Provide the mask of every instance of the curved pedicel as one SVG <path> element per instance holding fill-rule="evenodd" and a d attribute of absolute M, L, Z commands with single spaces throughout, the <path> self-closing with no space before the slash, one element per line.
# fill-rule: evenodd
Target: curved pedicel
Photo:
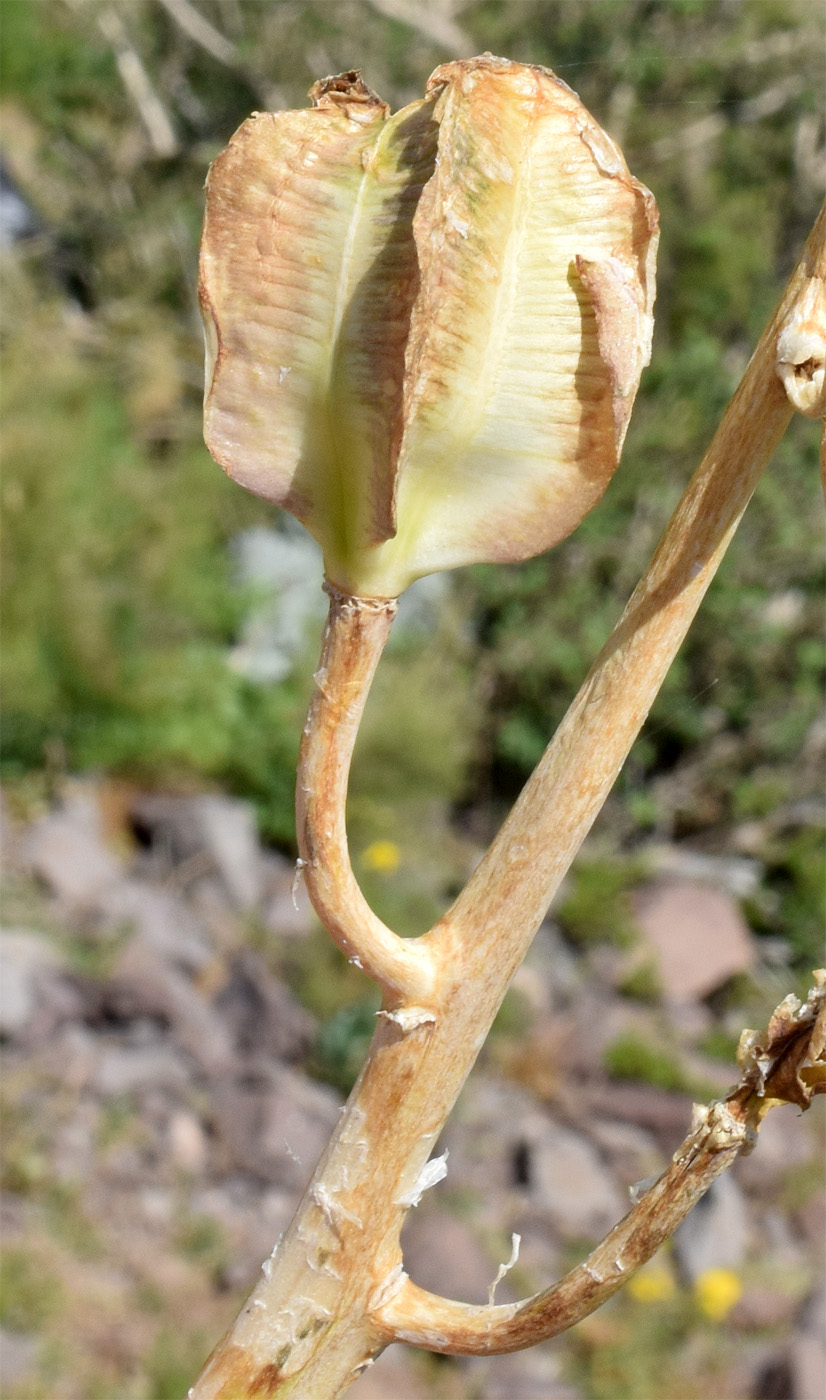
<path fill-rule="evenodd" d="M 373 913 L 357 884 L 350 861 L 346 828 L 346 799 L 351 758 L 368 692 L 397 609 L 397 600 L 354 597 L 326 583 L 330 604 L 319 666 L 314 677 L 314 695 L 303 734 L 298 763 L 296 813 L 300 866 L 310 898 L 323 924 L 351 962 L 359 966 L 383 988 L 391 1001 L 425 1002 L 433 986 L 432 957 L 422 941 L 400 938 Z"/>

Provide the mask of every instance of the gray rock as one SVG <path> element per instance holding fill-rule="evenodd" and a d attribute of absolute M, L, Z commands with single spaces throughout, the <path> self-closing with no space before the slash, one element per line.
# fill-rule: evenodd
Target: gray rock
<path fill-rule="evenodd" d="M 105 921 L 114 926 L 131 925 L 144 942 L 166 958 L 188 971 L 196 973 L 202 969 L 213 954 L 201 923 L 182 899 L 171 892 L 136 879 L 123 879 L 102 894 L 99 907 Z"/>
<path fill-rule="evenodd" d="M 205 1133 L 197 1117 L 186 1109 L 177 1109 L 170 1116 L 167 1127 L 169 1154 L 171 1162 L 181 1170 L 191 1176 L 200 1176 L 205 1169 L 208 1159 L 208 1145 Z"/>
<path fill-rule="evenodd" d="M 254 591 L 255 601 L 243 623 L 239 642 L 230 652 L 230 666 L 253 681 L 270 684 L 286 678 L 299 654 L 306 649 L 310 628 L 319 629 L 325 613 L 327 601 L 322 591 L 322 564 L 318 547 L 306 533 L 288 527 L 279 531 L 257 525 L 239 534 L 234 541 L 238 574 L 242 586 Z"/>
<path fill-rule="evenodd" d="M 643 1179 L 659 1174 L 668 1165 L 654 1137 L 647 1131 L 633 1124 L 599 1118 L 595 1118 L 592 1122 L 583 1123 L 583 1129 L 609 1165 L 613 1177 L 626 1189 Z"/>
<path fill-rule="evenodd" d="M 547 919 L 538 931 L 522 964 L 515 974 L 513 985 L 526 999 L 536 1017 L 548 1016 L 565 1008 L 579 995 L 583 977 L 583 970 L 580 962 L 572 953 L 555 924 Z"/>
<path fill-rule="evenodd" d="M 307 1183 L 339 1117 L 340 1101 L 335 1093 L 286 1067 L 262 1067 L 255 1072 L 248 1072 L 241 1078 L 226 1076 L 216 1086 L 213 1094 L 212 1109 L 226 1157 L 232 1166 L 284 1189 L 302 1190 Z"/>
<path fill-rule="evenodd" d="M 34 1012 L 21 1034 L 21 1040 L 28 1050 L 45 1045 L 52 1047 L 63 1031 L 72 1027 L 79 1031 L 91 1006 L 97 1007 L 97 998 L 92 980 L 81 977 L 67 969 L 57 968 L 37 976 L 36 1003 Z M 62 1077 L 69 1072 L 61 1067 L 59 1072 Z"/>
<path fill-rule="evenodd" d="M 692 1283 L 708 1269 L 725 1268 L 737 1271 L 742 1266 L 749 1243 L 749 1222 L 747 1206 L 742 1191 L 729 1172 L 719 1177 L 680 1226 L 673 1237 L 674 1247 L 681 1270 Z"/>
<path fill-rule="evenodd" d="M 738 1160 L 735 1171 L 737 1179 L 747 1191 L 764 1194 L 774 1191 L 787 1173 L 813 1159 L 818 1149 L 807 1118 L 802 1116 L 797 1106 L 786 1104 L 775 1108 L 763 1118 L 756 1148 L 752 1153 Z"/>
<path fill-rule="evenodd" d="M 636 922 L 656 961 L 658 976 L 666 998 L 675 1002 L 701 999 L 717 989 L 733 975 L 750 970 L 756 962 L 756 950 L 750 931 L 733 898 L 723 891 L 708 884 L 678 879 L 665 879 L 641 890 L 634 901 Z"/>
<path fill-rule="evenodd" d="M 155 1089 L 180 1090 L 186 1087 L 188 1079 L 186 1068 L 171 1047 L 159 1045 L 107 1047 L 100 1056 L 95 1077 L 97 1091 L 104 1095 L 117 1096 L 150 1088 Z"/>
<path fill-rule="evenodd" d="M 802 1309 L 800 1321 L 804 1331 L 826 1339 L 826 1285 L 822 1284 L 809 1296 Z"/>
<path fill-rule="evenodd" d="M 518 1272 L 520 1279 L 526 1280 L 526 1292 L 537 1291 L 548 1286 L 564 1272 L 563 1247 L 556 1231 L 543 1208 L 530 1199 L 523 1199 L 519 1208 L 513 1209 L 513 1203 L 492 1193 L 483 1199 L 489 1212 L 490 1227 L 499 1231 L 505 1222 L 508 1229 L 520 1235 L 521 1241 L 518 1259 Z M 501 1301 L 497 1288 L 497 1300 Z"/>
<path fill-rule="evenodd" d="M 666 1091 L 647 1085 L 617 1082 L 612 1084 L 581 1084 L 577 1086 L 575 1103 L 581 1122 L 592 1121 L 600 1116 L 638 1125 L 649 1130 L 655 1137 L 661 1149 L 669 1156 L 689 1131 L 692 1102 L 690 1096 Z"/>
<path fill-rule="evenodd" d="M 0 1036 L 9 1040 L 19 1036 L 31 1022 L 37 1008 L 39 987 L 48 973 L 61 967 L 62 961 L 54 947 L 44 936 L 24 930 L 8 930 L 0 933 Z"/>
<path fill-rule="evenodd" d="M 104 892 L 122 877 L 122 865 L 105 842 L 99 810 L 90 796 L 82 796 L 67 804 L 65 808 L 48 814 L 31 827 L 22 842 L 21 857 L 25 865 L 41 878 L 57 896 L 73 909 L 95 909 Z"/>
<path fill-rule="evenodd" d="M 463 1091 L 456 1109 L 445 1127 L 442 1140 L 449 1150 L 450 1180 L 452 1185 L 475 1189 L 482 1193 L 513 1190 L 521 1185 L 520 1168 L 526 1137 L 533 1135 L 530 1126 L 537 1114 L 536 1100 L 528 1091 L 480 1072 L 471 1078 Z"/>
<path fill-rule="evenodd" d="M 257 525 L 239 534 L 233 541 L 238 575 L 242 586 L 254 593 L 254 601 L 242 625 L 239 641 L 231 650 L 229 659 L 232 668 L 254 681 L 269 684 L 286 678 L 295 663 L 308 648 L 308 637 L 317 637 L 328 605 L 322 590 L 322 563 L 318 547 L 303 530 L 286 521 L 278 530 Z M 416 581 L 402 596 L 390 646 L 404 633 L 426 634 L 434 630 L 445 614 L 445 598 L 452 584 L 444 575 L 431 575 Z"/>
<path fill-rule="evenodd" d="M 535 1201 L 543 1207 L 560 1236 L 567 1240 L 598 1239 L 626 1213 L 627 1205 L 612 1175 L 591 1143 L 579 1133 L 550 1120 L 541 1135 L 529 1143 L 528 1185 Z"/>
<path fill-rule="evenodd" d="M 802 1204 L 795 1212 L 795 1221 L 800 1232 L 810 1247 L 822 1252 L 822 1243 L 826 1237 L 826 1199 L 822 1193 L 818 1193 Z"/>
<path fill-rule="evenodd" d="M 250 948 L 241 948 L 230 959 L 227 979 L 215 999 L 214 1008 L 232 1035 L 237 1053 L 246 1056 L 258 1054 L 290 1061 L 302 1058 L 309 1049 L 317 1031 L 315 1019 L 295 1001 L 287 989 L 272 975 L 261 957 Z"/>
<path fill-rule="evenodd" d="M 496 1267 L 469 1226 L 445 1211 L 434 1207 L 411 1211 L 406 1220 L 402 1236 L 405 1269 L 416 1285 L 449 1298 L 476 1304 L 487 1304 L 489 1287 L 496 1273 Z M 506 1301 L 504 1281 L 497 1291 L 497 1302 Z"/>
<path fill-rule="evenodd" d="M 77 1094 L 94 1082 L 101 1046 L 101 1037 L 93 1032 L 89 1027 L 72 1019 L 53 1029 L 41 1053 L 42 1062 L 53 1079 L 60 1082 L 64 1089 Z"/>
<path fill-rule="evenodd" d="M 516 1353 L 493 1357 L 485 1360 L 474 1358 L 467 1367 L 468 1375 L 483 1386 L 484 1400 L 580 1400 L 578 1394 L 565 1380 L 562 1373 L 561 1353 L 547 1344 Z"/>
<path fill-rule="evenodd" d="M 286 1229 L 295 1211 L 295 1193 L 274 1189 L 261 1189 L 248 1179 L 224 1178 L 219 1185 L 209 1185 L 194 1189 L 189 1201 L 191 1213 L 208 1217 L 218 1223 L 229 1244 L 232 1255 L 222 1280 L 228 1287 L 231 1281 L 240 1289 L 248 1289 L 257 1280 L 263 1261 Z"/>
<path fill-rule="evenodd" d="M 647 867 L 658 877 L 671 877 L 712 886 L 727 892 L 736 899 L 749 898 L 757 892 L 764 868 L 759 861 L 747 858 L 716 855 L 698 851 L 679 845 L 651 843 L 643 848 L 642 855 Z"/>
<path fill-rule="evenodd" d="M 205 847 L 212 857 L 235 906 L 242 910 L 249 910 L 259 902 L 263 888 L 263 872 L 261 868 L 257 825 L 254 810 L 250 804 L 221 796 L 205 796 L 192 800 L 197 812 Z"/>
<path fill-rule="evenodd" d="M 821 1400 L 826 1390 L 826 1345 L 823 1334 L 818 1335 L 808 1332 L 795 1335 L 792 1341 L 789 1356 L 791 1373 L 793 1378 L 795 1400 Z"/>
<path fill-rule="evenodd" d="M 139 938 L 134 938 L 122 951 L 110 982 L 100 987 L 100 997 L 124 1019 L 157 1018 L 167 1021 L 178 1044 L 189 1053 L 208 1075 L 223 1073 L 235 1060 L 230 1036 L 219 1018 L 185 975 L 173 968 L 158 953 Z"/>
<path fill-rule="evenodd" d="M 91 1096 L 79 1099 L 71 1115 L 58 1122 L 52 1139 L 50 1155 L 52 1168 L 58 1180 L 68 1183 L 74 1183 L 87 1180 L 94 1171 L 95 1159 L 99 1144 L 98 1134 L 100 1119 L 99 1103 Z"/>
<path fill-rule="evenodd" d="M 23 1387 L 32 1382 L 37 1369 L 38 1339 L 28 1334 L 15 1332 L 3 1327 L 0 1331 L 0 1374 L 3 1392 L 11 1400 L 11 1387 Z"/>
<path fill-rule="evenodd" d="M 144 1220 L 152 1226 L 164 1226 L 169 1224 L 172 1219 L 175 1207 L 174 1197 L 172 1191 L 162 1186 L 141 1185 L 136 1193 L 136 1198 Z"/>
<path fill-rule="evenodd" d="M 585 1080 L 604 1077 L 603 1061 L 606 1050 L 620 1037 L 630 1032 L 656 1044 L 661 1035 L 659 1019 L 651 1009 L 630 1002 L 593 983 L 586 986 L 569 1010 L 558 1017 L 556 1023 L 559 1036 L 558 1062 L 569 1078 L 580 1084 Z"/>
<path fill-rule="evenodd" d="M 805 1252 L 798 1230 L 794 1227 L 788 1214 L 776 1200 L 765 1204 L 759 1215 L 755 1212 L 752 1218 L 755 1234 L 761 1251 L 771 1255 L 774 1268 L 791 1274 L 805 1268 Z"/>
<path fill-rule="evenodd" d="M 396 1344 L 387 1348 L 374 1363 L 368 1366 L 347 1391 L 348 1400 L 428 1400 L 433 1391 L 418 1374 L 415 1350 Z"/>
<path fill-rule="evenodd" d="M 797 1302 L 793 1295 L 770 1287 L 747 1287 L 729 1315 L 731 1325 L 741 1331 L 767 1332 L 787 1326 L 793 1318 Z"/>
<path fill-rule="evenodd" d="M 214 870 L 220 878 L 226 894 L 237 909 L 248 910 L 257 904 L 263 892 L 263 875 L 254 810 L 249 803 L 215 794 L 201 794 L 193 797 L 179 798 L 158 794 L 146 794 L 133 805 L 132 818 L 137 828 L 149 842 L 157 857 L 174 866 L 189 865 L 195 876 Z"/>

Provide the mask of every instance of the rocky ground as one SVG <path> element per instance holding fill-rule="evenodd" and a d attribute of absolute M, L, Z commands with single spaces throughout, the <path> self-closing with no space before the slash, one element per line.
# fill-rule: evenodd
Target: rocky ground
<path fill-rule="evenodd" d="M 206 1353 L 228 1325 L 290 1214 L 337 1116 L 350 1043 L 336 1059 L 320 1035 L 319 1008 L 352 998 L 352 977 L 331 956 L 286 858 L 261 847 L 250 808 L 215 793 L 173 797 L 106 782 L 73 781 L 53 793 L 11 790 L 3 806 L 5 899 L 0 1017 L 4 1056 L 2 1400 L 168 1400 L 184 1395 Z M 789 990 L 769 940 L 754 941 L 737 904 L 760 874 L 748 860 L 717 860 L 671 847 L 651 852 L 647 876 L 633 898 L 634 944 L 573 946 L 551 919 L 544 925 L 445 1135 L 449 1174 L 412 1213 L 405 1234 L 405 1264 L 417 1283 L 480 1303 L 518 1232 L 522 1253 L 496 1297 L 520 1296 L 557 1276 L 624 1213 L 633 1184 L 658 1172 L 686 1130 L 693 1096 L 711 1096 L 737 1077 L 730 1048 L 738 1030 Z M 356 1400 L 690 1400 L 814 1400 L 824 1394 L 822 1103 L 807 1118 L 788 1107 L 769 1115 L 757 1151 L 718 1183 L 669 1248 L 620 1296 L 567 1337 L 524 1354 L 465 1363 L 392 1347 L 351 1391 Z M 747 989 L 748 1013 L 723 994 L 734 978 Z"/>

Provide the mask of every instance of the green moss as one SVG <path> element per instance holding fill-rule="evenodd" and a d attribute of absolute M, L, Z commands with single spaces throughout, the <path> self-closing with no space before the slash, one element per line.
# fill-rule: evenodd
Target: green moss
<path fill-rule="evenodd" d="M 6 1246 L 0 1257 L 0 1324 L 14 1331 L 39 1331 L 60 1310 L 63 1296 L 62 1286 L 42 1260 L 22 1246 Z"/>
<path fill-rule="evenodd" d="M 824 1188 L 824 1166 L 822 1161 L 816 1158 L 807 1162 L 791 1167 L 784 1173 L 779 1198 L 779 1205 L 783 1210 L 794 1211 L 804 1208 L 811 1200 L 820 1198 Z"/>
<path fill-rule="evenodd" d="M 350 1091 L 365 1060 L 376 1025 L 377 998 L 361 1000 L 338 1010 L 320 1030 L 312 1066 L 318 1076 L 346 1093 Z"/>
<path fill-rule="evenodd" d="M 167 1308 L 167 1301 L 162 1289 L 152 1279 L 141 1279 L 135 1285 L 133 1292 L 134 1303 L 139 1312 L 145 1313 L 151 1316 L 158 1316 L 164 1314 Z"/>
<path fill-rule="evenodd" d="M 214 1271 L 225 1263 L 227 1256 L 227 1246 L 224 1232 L 218 1222 L 212 1217 L 196 1214 L 186 1216 L 177 1229 L 175 1240 L 176 1246 L 183 1257 L 195 1263 L 203 1265 Z"/>
<path fill-rule="evenodd" d="M 493 1038 L 522 1037 L 531 1023 L 531 1013 L 525 997 L 516 989 L 510 988 L 506 994 L 493 1022 L 490 1034 Z"/>
<path fill-rule="evenodd" d="M 112 1095 L 107 1098 L 102 1106 L 96 1129 L 96 1141 L 99 1152 L 105 1154 L 109 1148 L 133 1136 L 139 1115 L 135 1101 L 130 1093 Z"/>
<path fill-rule="evenodd" d="M 611 859 L 607 860 L 584 860 L 575 864 L 571 877 L 572 888 L 561 903 L 555 913 L 567 936 L 578 945 L 585 946 L 600 942 L 610 943 L 618 947 L 630 947 L 637 939 L 638 935 L 631 913 L 628 896 L 643 877 L 642 869 L 634 862 Z"/>
<path fill-rule="evenodd" d="M 736 1064 L 736 1054 L 740 1037 L 734 1036 L 715 1026 L 708 1031 L 700 1040 L 698 1047 L 701 1052 L 710 1058 L 730 1064 L 733 1068 Z"/>
<path fill-rule="evenodd" d="M 367 984 L 363 972 L 349 963 L 324 930 L 317 926 L 306 939 L 284 941 L 274 956 L 275 968 L 300 1001 L 321 1022 L 327 1022 L 341 1009 L 356 1002 L 365 995 Z"/>
<path fill-rule="evenodd" d="M 687 1295 L 679 1294 L 672 1300 L 651 1305 L 621 1294 L 616 1303 L 608 1305 L 611 1313 L 599 1313 L 604 1325 L 576 1329 L 571 1338 L 572 1378 L 591 1400 L 615 1400 L 619 1397 L 643 1397 L 647 1400 L 701 1400 L 704 1395 L 725 1395 L 722 1376 L 716 1374 L 719 1327 L 702 1327 Z M 685 1352 L 690 1342 L 690 1356 Z"/>
<path fill-rule="evenodd" d="M 2 1152 L 0 1159 L 0 1183 L 3 1189 L 20 1196 L 35 1196 L 51 1178 L 48 1148 L 43 1131 L 35 1121 L 33 1112 L 26 1102 L 30 1090 L 25 1081 L 18 1077 L 13 1082 L 7 1074 L 0 1110 L 3 1125 Z"/>
<path fill-rule="evenodd" d="M 659 1088 L 679 1092 L 690 1092 L 692 1087 L 690 1080 L 676 1058 L 660 1048 L 653 1045 L 632 1030 L 619 1035 L 603 1053 L 603 1067 L 613 1078 L 644 1082 Z"/>
<path fill-rule="evenodd" d="M 61 1243 L 73 1257 L 80 1259 L 95 1259 L 100 1258 L 104 1248 L 99 1228 L 88 1215 L 82 1200 L 82 1189 L 80 1184 L 51 1181 L 42 1196 L 45 1219 L 50 1236 Z"/>
<path fill-rule="evenodd" d="M 177 1400 L 188 1391 L 205 1360 L 210 1348 L 210 1340 L 203 1330 L 197 1329 L 190 1331 L 165 1326 L 158 1333 L 147 1361 L 145 1381 L 145 1394 L 153 1400 Z"/>
<path fill-rule="evenodd" d="M 626 975 L 619 985 L 620 992 L 628 998 L 650 1004 L 658 1003 L 662 998 L 662 988 L 656 963 L 651 960 L 646 960 L 641 962 Z"/>

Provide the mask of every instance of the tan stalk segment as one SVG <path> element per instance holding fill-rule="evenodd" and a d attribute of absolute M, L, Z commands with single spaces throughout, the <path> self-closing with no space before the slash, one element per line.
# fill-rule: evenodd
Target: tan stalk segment
<path fill-rule="evenodd" d="M 387 928 L 368 906 L 355 879 L 350 862 L 346 829 L 346 798 L 351 758 L 368 691 L 397 609 L 397 601 L 354 598 L 326 584 L 331 600 L 319 667 L 314 676 L 315 694 L 304 730 L 298 763 L 296 813 L 300 866 L 311 900 L 322 922 L 348 958 L 359 966 L 384 989 L 391 1003 L 426 999 L 433 988 L 432 958 L 419 941 L 404 940 Z"/>
<path fill-rule="evenodd" d="M 792 410 L 775 369 L 777 339 L 812 278 L 826 276 L 826 209 L 825 205 L 776 313 L 766 329 L 705 456 L 683 496 L 652 561 L 544 755 L 492 845 L 444 921 L 454 939 L 459 928 L 467 944 L 465 956 L 475 964 L 512 937 L 515 908 L 522 925 L 537 928 L 575 852 L 611 788 L 721 560 L 758 480 L 788 425 Z"/>
<path fill-rule="evenodd" d="M 191 1392 L 192 1400 L 255 1400 L 275 1396 L 304 1400 L 336 1400 L 382 1347 L 401 1334 L 426 1347 L 476 1351 L 491 1325 L 486 1349 L 509 1349 L 527 1317 L 517 1346 L 557 1330 L 559 1294 L 546 1313 L 547 1293 L 511 1310 L 477 1310 L 424 1294 L 405 1279 L 398 1239 L 404 1215 L 442 1170 L 428 1159 L 516 968 L 627 754 L 669 664 L 676 653 L 754 487 L 793 411 L 774 368 L 779 328 L 792 316 L 807 279 L 826 273 L 826 207 L 713 441 L 687 489 L 651 565 L 516 808 L 462 895 L 430 934 L 405 946 L 424 949 L 432 960 L 433 987 L 424 1004 L 387 998 L 366 1064 L 281 1246 L 265 1264 L 262 1278 Z M 808 1090 L 823 1082 L 823 1026 L 786 1027 L 772 1023 L 767 1043 L 777 1063 L 754 1038 L 745 1045 L 747 1077 L 725 1106 L 694 1126 L 686 1156 L 641 1203 L 629 1237 L 626 1220 L 565 1290 L 564 1326 L 593 1307 L 593 1287 L 617 1284 L 616 1244 L 625 1262 L 645 1256 L 743 1143 L 773 1095 L 798 1102 L 795 1076 Z M 322 777 L 330 786 L 315 792 L 313 823 L 333 822 L 345 796 L 340 775 Z M 363 669 L 359 687 L 368 685 L 372 662 Z M 353 691 L 350 705 L 360 707 L 364 694 Z M 323 709 L 325 690 L 313 702 Z"/>
<path fill-rule="evenodd" d="M 695 1107 L 690 1132 L 673 1156 L 669 1167 L 587 1259 L 555 1284 L 525 1302 L 497 1307 L 476 1307 L 447 1300 L 420 1289 L 409 1280 L 380 1312 L 394 1339 L 451 1354 L 495 1354 L 522 1349 L 565 1331 L 607 1301 L 666 1241 L 710 1186 L 742 1154 L 754 1149 L 762 1118 L 775 1105 L 791 1102 L 808 1109 L 815 1094 L 826 1090 L 826 971 L 818 970 L 806 1004 L 801 1007 L 793 996 L 778 1007 L 764 1036 L 747 1031 L 741 1041 L 742 1080 L 723 1101 Z"/>

